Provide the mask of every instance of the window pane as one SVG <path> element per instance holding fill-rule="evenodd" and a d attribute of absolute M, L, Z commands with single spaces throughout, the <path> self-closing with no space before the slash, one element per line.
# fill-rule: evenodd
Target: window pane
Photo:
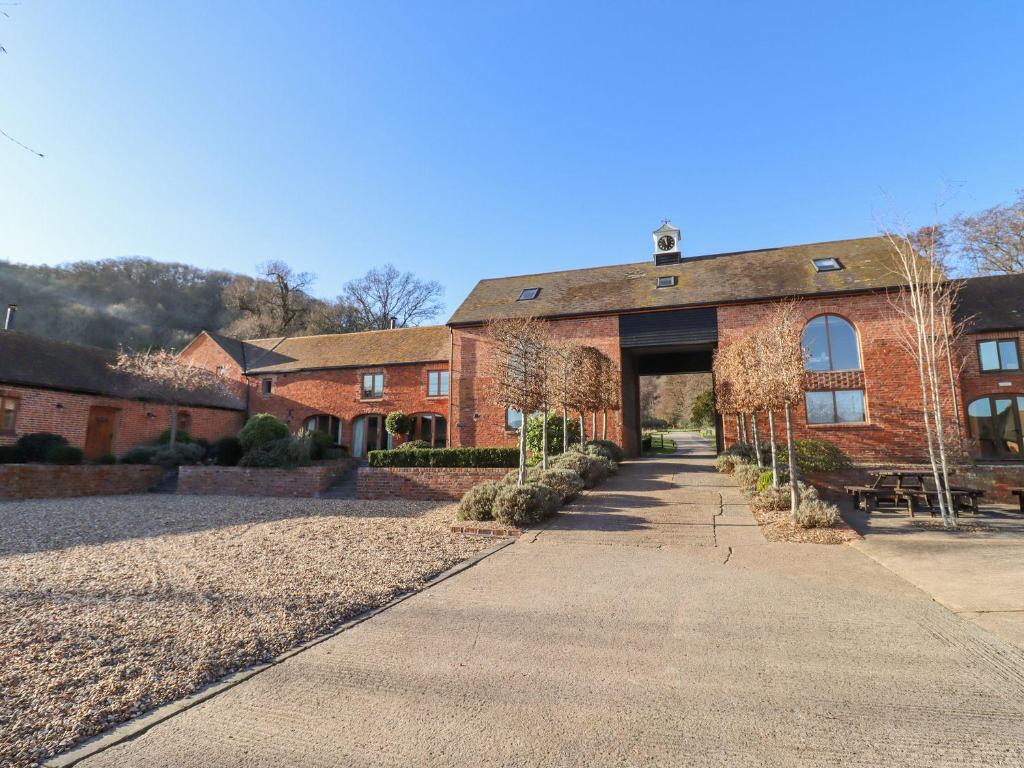
<path fill-rule="evenodd" d="M 506 423 L 509 429 L 518 430 L 522 423 L 523 418 L 521 412 L 510 407 L 507 411 Z"/>
<path fill-rule="evenodd" d="M 442 416 L 435 416 L 434 421 L 435 426 L 434 439 L 434 447 L 439 448 L 446 447 L 446 438 L 447 424 L 446 419 Z"/>
<path fill-rule="evenodd" d="M 449 395 L 449 371 L 443 371 L 439 373 L 440 379 L 440 395 Z"/>
<path fill-rule="evenodd" d="M 835 392 L 837 422 L 846 423 L 856 423 L 865 422 L 864 392 L 860 390 L 844 390 Z"/>
<path fill-rule="evenodd" d="M 381 396 L 383 392 L 383 374 L 376 374 L 374 377 L 374 396 Z"/>
<path fill-rule="evenodd" d="M 834 316 L 828 316 L 828 328 L 831 345 L 832 370 L 859 370 L 861 366 L 858 349 L 856 332 L 852 325 L 840 317 Z"/>
<path fill-rule="evenodd" d="M 997 342 L 993 341 L 986 341 L 979 343 L 979 353 L 981 366 L 981 370 L 986 371 L 999 369 L 999 364 Z"/>
<path fill-rule="evenodd" d="M 1019 370 L 1020 366 L 1017 346 L 1015 342 L 1011 340 L 1006 340 L 998 343 L 1001 366 L 1003 370 Z"/>
<path fill-rule="evenodd" d="M 1004 453 L 1015 455 L 1020 455 L 1022 450 L 1020 433 L 1017 424 L 1017 415 L 1014 400 L 1007 398 L 996 398 L 994 402 L 995 408 L 994 421 L 997 434 L 997 441 Z"/>
<path fill-rule="evenodd" d="M 428 372 L 428 396 L 436 396 L 438 393 L 438 374 L 435 372 Z"/>
<path fill-rule="evenodd" d="M 807 356 L 806 369 L 810 371 L 826 371 L 830 369 L 829 362 L 827 337 L 826 332 L 826 321 L 824 316 L 820 316 L 810 321 L 805 327 L 802 338 L 802 345 Z"/>
<path fill-rule="evenodd" d="M 14 430 L 16 400 L 10 399 L 5 399 L 1 401 L 2 403 L 2 413 L 0 413 L 0 429 L 7 430 Z"/>
<path fill-rule="evenodd" d="M 833 393 L 829 391 L 824 391 L 820 392 L 806 392 L 806 399 L 807 419 L 809 424 L 834 423 L 836 419 L 834 406 Z"/>

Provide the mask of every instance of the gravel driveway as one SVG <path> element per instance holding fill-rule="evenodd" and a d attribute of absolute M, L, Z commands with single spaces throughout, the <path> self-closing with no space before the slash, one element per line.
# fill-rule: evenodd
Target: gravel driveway
<path fill-rule="evenodd" d="M 0 765 L 27 766 L 130 717 L 190 693 L 229 672 L 266 659 L 322 633 L 348 617 L 385 602 L 492 543 L 452 535 L 447 529 L 454 512 L 451 506 L 419 502 L 134 495 L 130 496 L 28 501 L 0 505 Z"/>

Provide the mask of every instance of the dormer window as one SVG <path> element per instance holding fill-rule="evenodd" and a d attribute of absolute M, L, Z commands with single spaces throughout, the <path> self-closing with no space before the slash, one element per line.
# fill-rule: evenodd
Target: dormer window
<path fill-rule="evenodd" d="M 819 258 L 812 260 L 813 266 L 817 272 L 823 272 L 838 271 L 844 268 L 836 258 Z"/>
<path fill-rule="evenodd" d="M 677 276 L 660 276 L 657 278 L 656 287 L 661 288 L 674 287 L 677 283 Z"/>
<path fill-rule="evenodd" d="M 520 301 L 535 300 L 538 296 L 541 288 L 524 288 L 521 292 L 517 300 Z"/>

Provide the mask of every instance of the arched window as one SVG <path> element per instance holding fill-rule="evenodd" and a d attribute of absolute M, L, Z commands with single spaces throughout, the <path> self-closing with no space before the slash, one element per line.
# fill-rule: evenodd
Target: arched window
<path fill-rule="evenodd" d="M 308 417 L 303 424 L 304 429 L 308 431 L 318 431 L 330 434 L 336 444 L 341 444 L 341 422 L 337 417 L 325 414 L 316 414 Z"/>
<path fill-rule="evenodd" d="M 977 439 L 982 457 L 1006 459 L 1024 459 L 1024 399 L 1024 395 L 1001 395 L 980 398 L 973 401 L 968 405 L 968 419 L 971 436 Z"/>
<path fill-rule="evenodd" d="M 412 428 L 408 435 L 408 440 L 422 440 L 429 443 L 433 448 L 442 448 L 447 446 L 447 421 L 444 416 L 437 414 L 422 413 L 412 415 Z"/>
<path fill-rule="evenodd" d="M 862 366 L 860 357 L 857 333 L 851 323 L 836 315 L 825 314 L 814 318 L 805 325 L 802 337 L 802 345 L 807 355 L 806 370 L 815 372 L 826 371 L 860 370 Z"/>

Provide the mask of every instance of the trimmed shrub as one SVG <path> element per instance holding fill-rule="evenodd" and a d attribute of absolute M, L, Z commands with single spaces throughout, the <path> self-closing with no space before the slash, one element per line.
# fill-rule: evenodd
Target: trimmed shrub
<path fill-rule="evenodd" d="M 119 462 L 123 464 L 134 464 L 143 465 L 152 463 L 153 456 L 158 449 L 154 447 L 140 446 L 141 447 L 132 448 L 120 457 Z"/>
<path fill-rule="evenodd" d="M 55 445 L 48 453 L 46 457 L 46 463 L 60 465 L 77 465 L 82 463 L 84 455 L 83 449 L 68 445 Z"/>
<path fill-rule="evenodd" d="M 714 460 L 714 466 L 719 473 L 728 474 L 732 474 L 734 471 L 737 465 L 742 463 L 734 456 L 728 453 L 722 453 Z"/>
<path fill-rule="evenodd" d="M 837 446 L 824 440 L 812 439 L 799 439 L 794 441 L 797 468 L 802 472 L 832 472 L 848 468 L 851 464 L 849 457 Z M 788 452 L 784 443 L 779 446 L 779 465 L 788 465 Z"/>
<path fill-rule="evenodd" d="M 739 463 L 734 467 L 733 476 L 737 481 L 742 491 L 746 494 L 751 494 L 756 492 L 759 479 L 762 471 L 754 464 Z"/>
<path fill-rule="evenodd" d="M 187 430 L 179 429 L 176 434 L 175 441 L 176 444 L 189 444 L 194 442 L 193 438 Z M 166 445 L 169 444 L 171 431 L 170 429 L 165 429 L 160 435 L 157 442 L 162 445 Z"/>
<path fill-rule="evenodd" d="M 311 461 L 310 454 L 311 450 L 310 441 L 286 437 L 257 447 L 245 453 L 238 463 L 240 467 L 289 469 L 309 465 Z"/>
<path fill-rule="evenodd" d="M 668 421 L 661 418 L 654 417 L 650 418 L 642 419 L 641 426 L 642 429 L 658 430 L 667 430 L 670 426 Z"/>
<path fill-rule="evenodd" d="M 319 430 L 308 430 L 302 429 L 298 435 L 298 439 L 308 441 L 310 450 L 310 455 L 312 460 L 321 460 L 325 458 L 328 450 L 336 445 L 334 439 L 329 433 Z"/>
<path fill-rule="evenodd" d="M 205 452 L 201 446 L 193 443 L 177 444 L 173 447 L 167 446 L 156 449 L 151 456 L 149 463 L 155 464 L 168 469 L 172 469 L 182 465 L 194 465 L 201 461 Z"/>
<path fill-rule="evenodd" d="M 428 450 L 432 447 L 429 442 L 422 440 L 410 440 L 392 450 Z"/>
<path fill-rule="evenodd" d="M 541 505 L 550 501 L 550 496 L 545 497 L 544 502 L 538 489 L 544 487 L 533 484 L 522 485 L 500 485 L 495 496 L 492 513 L 495 520 L 505 525 L 520 527 L 537 522 L 543 518 L 547 512 Z M 551 495 L 556 495 L 553 490 L 548 489 Z"/>
<path fill-rule="evenodd" d="M 394 435 L 405 435 L 409 433 L 413 427 L 413 423 L 411 418 L 401 411 L 395 411 L 388 414 L 385 419 L 385 428 L 388 433 Z"/>
<path fill-rule="evenodd" d="M 264 446 L 272 442 L 290 437 L 289 427 L 271 414 L 261 412 L 250 417 L 237 436 L 244 452 L 248 452 L 256 447 Z"/>
<path fill-rule="evenodd" d="M 232 436 L 228 436 L 219 439 L 212 444 L 210 454 L 214 464 L 221 466 L 236 466 L 243 455 L 243 450 L 240 442 L 237 437 Z"/>
<path fill-rule="evenodd" d="M 839 519 L 839 512 L 836 506 L 814 496 L 807 495 L 802 498 L 799 506 L 795 512 L 791 513 L 791 519 L 798 526 L 804 528 L 817 528 L 832 527 Z"/>
<path fill-rule="evenodd" d="M 389 450 L 370 451 L 368 455 L 369 465 L 376 467 L 517 467 L 519 462 L 519 452 L 517 448 L 505 448 L 460 448 Z"/>
<path fill-rule="evenodd" d="M 583 480 L 585 487 L 590 488 L 605 478 L 617 468 L 614 463 L 604 457 L 585 453 L 576 450 L 572 450 L 557 457 L 549 463 L 549 467 L 557 469 L 568 469 L 574 472 Z"/>
<path fill-rule="evenodd" d="M 590 453 L 597 453 L 614 462 L 621 462 L 624 458 L 624 452 L 621 447 L 612 441 L 595 439 L 590 441 L 585 444 L 585 449 Z"/>
<path fill-rule="evenodd" d="M 112 465 L 116 463 L 116 457 L 112 454 L 108 453 L 99 457 L 98 463 L 102 465 Z"/>
<path fill-rule="evenodd" d="M 560 494 L 553 488 L 547 485 L 541 484 L 530 484 L 534 486 L 538 507 L 538 511 L 542 519 L 546 518 L 556 513 L 563 502 Z"/>
<path fill-rule="evenodd" d="M 26 459 L 23 450 L 17 445 L 0 446 L 0 464 L 16 464 L 25 463 Z"/>
<path fill-rule="evenodd" d="M 19 438 L 16 444 L 21 450 L 26 462 L 46 462 L 49 454 L 54 448 L 68 445 L 68 441 L 63 436 L 50 433 L 41 432 L 26 434 Z"/>
<path fill-rule="evenodd" d="M 757 490 L 760 493 L 772 486 L 772 470 L 770 468 L 762 470 L 758 479 Z M 781 486 L 789 483 L 788 474 L 781 465 L 779 468 L 779 480 Z"/>
<path fill-rule="evenodd" d="M 547 415 L 548 428 L 547 432 L 548 456 L 554 456 L 563 453 L 563 420 L 561 415 L 552 413 Z M 532 454 L 542 454 L 543 430 L 544 417 L 541 413 L 529 417 L 527 421 L 527 446 Z M 580 441 L 578 420 L 571 417 L 567 420 L 569 446 L 577 445 Z"/>
<path fill-rule="evenodd" d="M 457 518 L 463 520 L 485 521 L 493 519 L 493 510 L 495 498 L 500 487 L 499 483 L 492 481 L 486 481 L 469 489 L 459 502 Z"/>
<path fill-rule="evenodd" d="M 785 511 L 790 509 L 791 503 L 791 497 L 788 485 L 783 487 L 777 488 L 772 487 L 769 482 L 768 487 L 756 495 L 751 500 L 751 507 L 758 511 Z"/>
<path fill-rule="evenodd" d="M 575 472 L 569 469 L 550 469 L 546 470 L 531 470 L 528 474 L 528 481 L 551 488 L 558 493 L 562 503 L 568 502 L 577 496 L 584 487 L 584 482 Z"/>

